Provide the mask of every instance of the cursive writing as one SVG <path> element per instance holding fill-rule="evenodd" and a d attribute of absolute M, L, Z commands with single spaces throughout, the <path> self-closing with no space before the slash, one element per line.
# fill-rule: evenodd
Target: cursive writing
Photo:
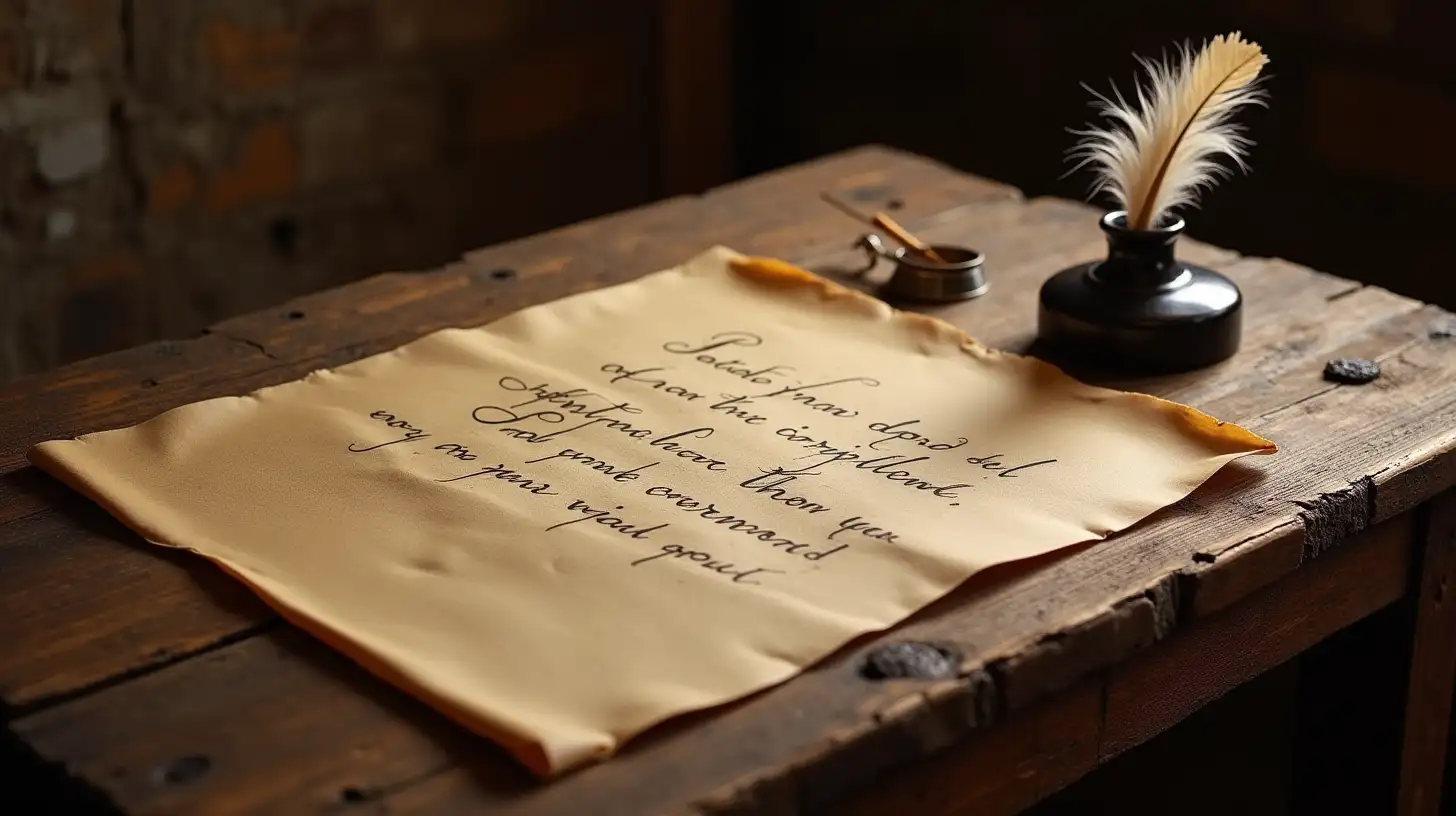
<path fill-rule="evenodd" d="M 650 533 L 667 528 L 670 524 L 664 523 L 649 527 L 631 524 L 613 512 L 626 509 L 621 504 L 609 509 L 596 509 L 583 500 L 577 499 L 569 503 L 567 510 L 577 512 L 578 516 L 545 528 L 547 532 L 578 523 L 589 522 L 605 526 L 619 533 L 635 539 L 647 539 Z"/>
<path fill-rule="evenodd" d="M 646 463 L 630 469 L 615 465 L 605 460 L 567 448 L 552 455 L 529 460 L 525 464 L 547 463 L 558 459 L 584 465 L 607 476 L 616 482 L 628 482 L 637 480 L 642 471 L 657 466 L 659 462 Z"/>
<path fill-rule="evenodd" d="M 824 371 L 806 372 L 774 360 L 764 337 L 751 331 L 705 331 L 699 337 L 668 340 L 638 360 L 639 351 L 617 351 L 548 382 L 496 370 L 491 397 L 454 408 L 472 436 L 444 438 L 391 410 L 369 413 L 377 441 L 353 441 L 347 449 L 354 454 L 429 440 L 409 453 L 434 455 L 435 463 L 456 473 L 432 480 L 465 488 L 498 483 L 535 496 L 560 496 L 550 480 L 584 492 L 550 502 L 551 515 L 529 514 L 545 533 L 594 531 L 591 542 L 627 545 L 626 563 L 635 568 L 656 563 L 698 568 L 737 584 L 756 586 L 766 577 L 810 572 L 839 562 L 830 558 L 902 541 L 891 527 L 908 519 L 902 496 L 922 496 L 956 507 L 968 492 L 984 486 L 983 499 L 1023 483 L 994 481 L 1040 475 L 1058 459 L 980 451 L 989 447 L 937 431 L 934 418 L 862 416 L 856 399 L 884 386 L 878 378 Z M 869 516 L 834 507 L 856 495 L 834 480 L 873 480 L 885 502 Z M 541 446 L 520 465 L 489 464 L 506 440 Z M 834 426 L 827 435 L 795 421 L 810 421 L 806 410 L 823 416 L 818 426 Z M 750 468 L 734 468 L 730 458 L 768 456 Z M 589 486 L 616 492 L 590 499 Z M 761 560 L 780 569 L 744 562 Z M 616 485 L 632 485 L 626 495 Z"/>
<path fill-rule="evenodd" d="M 611 414 L 639 415 L 643 410 L 626 402 L 613 403 L 598 395 L 583 389 L 553 390 L 546 384 L 531 386 L 516 377 L 506 376 L 497 381 L 500 387 L 510 391 L 529 391 L 535 396 L 531 399 L 508 406 L 479 406 L 473 410 L 471 416 L 477 423 L 493 426 L 512 426 L 534 420 L 543 424 L 556 425 L 567 423 L 568 417 L 584 420 L 569 428 L 543 433 L 533 429 L 510 427 L 503 430 L 515 438 L 539 444 L 590 426 L 599 425 L 634 438 L 649 438 L 653 433 L 650 429 L 640 428 Z M 518 409 L 529 407 L 542 402 L 556 407 L 519 413 Z"/>
<path fill-rule="evenodd" d="M 792 366 L 776 365 L 761 367 L 730 356 L 729 347 L 755 347 L 763 345 L 763 338 L 750 332 L 731 331 L 715 334 L 706 342 L 691 343 L 684 341 L 670 341 L 662 345 L 663 350 L 676 355 L 692 355 L 692 359 L 717 371 L 760 385 L 770 384 L 782 375 L 794 370 Z"/>
<path fill-rule="evenodd" d="M 475 472 L 456 477 L 435 480 L 444 483 L 451 483 L 481 477 L 489 477 L 512 484 L 517 487 L 537 495 L 544 495 L 553 496 L 559 494 L 550 490 L 551 484 L 535 480 L 507 467 L 503 463 L 491 467 L 483 468 Z"/>
<path fill-rule="evenodd" d="M 796 458 L 814 460 L 796 469 L 780 468 L 781 473 L 796 475 L 811 475 L 815 470 L 838 464 L 847 464 L 858 470 L 870 472 L 899 485 L 921 491 L 926 491 L 939 498 L 950 499 L 960 498 L 959 490 L 972 487 L 971 483 L 940 483 L 918 475 L 904 467 L 929 460 L 928 456 L 909 457 L 895 454 L 883 455 L 867 459 L 853 451 L 835 447 L 827 441 L 804 435 L 791 428 L 783 428 L 776 432 L 778 436 L 815 452 Z"/>
<path fill-rule="evenodd" d="M 784 574 L 783 571 L 763 568 L 741 568 L 730 562 L 719 560 L 706 551 L 689 549 L 678 544 L 666 544 L 661 547 L 657 554 L 632 561 L 631 566 L 635 567 L 655 561 L 662 558 L 684 559 L 688 562 L 726 577 L 730 578 L 732 582 L 759 586 L 758 580 L 753 580 L 755 576 L 773 574 Z"/>
<path fill-rule="evenodd" d="M 817 393 L 810 393 L 833 386 L 853 383 L 871 387 L 879 387 L 879 381 L 869 377 L 850 377 L 810 384 L 800 384 L 782 387 L 773 391 L 760 394 L 755 397 L 765 399 L 780 397 L 785 397 L 812 410 L 840 418 L 852 418 L 859 415 L 859 411 L 839 405 Z"/>
<path fill-rule="evenodd" d="M 645 386 L 671 396 L 679 397 L 690 402 L 703 399 L 704 395 L 689 390 L 682 386 L 674 384 L 661 377 L 644 376 L 668 370 L 660 367 L 648 367 L 632 370 L 618 363 L 607 363 L 600 368 L 601 372 L 613 375 L 608 382 L 615 384 L 624 381 Z"/>
<path fill-rule="evenodd" d="M 516 377 L 502 377 L 498 384 L 508 390 L 529 391 L 534 395 L 532 399 L 509 406 L 479 406 L 471 414 L 477 423 L 497 427 L 512 438 L 534 444 L 541 444 L 593 426 L 609 430 L 714 472 L 728 470 L 728 462 L 719 456 L 692 446 L 689 440 L 710 438 L 715 432 L 711 427 L 698 427 L 674 433 L 659 434 L 655 431 L 609 415 L 613 410 L 634 416 L 642 414 L 642 409 L 626 402 L 598 404 L 593 401 L 606 399 L 583 389 L 553 390 L 549 384 L 530 386 Z M 530 422 L 558 425 L 566 424 L 569 418 L 584 420 L 566 428 L 544 432 L 538 427 L 521 427 Z M 542 401 L 552 404 L 556 408 L 521 413 L 517 410 Z"/>
<path fill-rule="evenodd" d="M 737 516 L 719 509 L 714 502 L 698 500 L 687 494 L 666 486 L 655 486 L 645 491 L 646 495 L 671 501 L 673 507 L 728 529 L 754 538 L 777 550 L 813 561 L 822 560 L 846 548 L 844 544 L 828 550 L 815 550 L 811 544 L 796 541 L 780 534 L 774 530 L 755 523 L 742 516 Z"/>
<path fill-rule="evenodd" d="M 859 516 L 855 516 L 839 522 L 837 529 L 827 535 L 827 540 L 834 540 L 837 535 L 847 532 L 858 533 L 862 536 L 892 544 L 898 544 L 898 537 L 893 532 L 873 525 Z"/>
<path fill-rule="evenodd" d="M 970 464 L 977 465 L 984 470 L 997 472 L 997 477 L 1009 477 L 1014 478 L 1018 472 L 1045 465 L 1056 463 L 1057 459 L 1047 459 L 1014 466 L 1004 464 L 1001 460 L 1002 454 L 993 454 L 988 456 L 972 457 L 967 457 L 965 461 Z"/>
<path fill-rule="evenodd" d="M 752 477 L 739 483 L 739 487 L 751 490 L 757 494 L 767 496 L 770 500 L 781 503 L 788 507 L 811 513 L 828 512 L 829 507 L 794 494 L 782 486 L 795 481 L 799 476 L 787 474 L 780 467 L 764 471 L 761 475 Z M 819 475 L 815 473 L 807 475 Z"/>
<path fill-rule="evenodd" d="M 712 411 L 720 412 L 728 416 L 739 420 L 748 425 L 760 425 L 768 419 L 746 409 L 753 404 L 752 400 L 740 395 L 722 394 L 723 399 L 709 407 Z"/>
<path fill-rule="evenodd" d="M 430 434 L 393 414 L 385 411 L 374 411 L 368 416 L 385 424 L 387 428 L 403 431 L 403 435 L 392 440 L 367 447 L 357 447 L 357 443 L 352 443 L 347 447 L 350 452 L 359 453 L 371 451 L 391 445 L 412 442 L 429 437 Z"/>
<path fill-rule="evenodd" d="M 908 426 L 918 424 L 920 420 L 908 420 L 893 424 L 882 422 L 869 423 L 868 429 L 884 435 L 869 443 L 868 448 L 881 451 L 879 445 L 893 441 L 903 441 L 928 450 L 941 451 L 954 449 L 967 444 L 968 439 L 960 436 L 954 443 L 933 441 L 930 437 L 924 436 L 915 431 L 909 430 Z"/>

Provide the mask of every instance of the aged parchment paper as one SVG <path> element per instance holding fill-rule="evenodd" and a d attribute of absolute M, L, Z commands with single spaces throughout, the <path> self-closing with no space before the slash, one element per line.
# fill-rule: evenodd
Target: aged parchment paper
<path fill-rule="evenodd" d="M 623 741 L 669 716 L 731 700 L 787 679 L 861 633 L 890 627 L 985 567 L 1106 536 L 1181 498 L 1232 458 L 1276 449 L 1251 433 L 1174 403 L 1082 385 L 1043 362 L 984 349 L 945 323 L 909 314 L 787 266 L 715 248 L 676 269 L 516 313 L 479 329 L 440 331 L 394 351 L 254 393 L 183 406 L 137 426 L 38 445 L 31 460 L 97 501 L 153 543 L 197 551 L 246 583 L 287 617 L 379 674 L 503 745 L 540 775 L 549 776 L 613 753 Z"/>

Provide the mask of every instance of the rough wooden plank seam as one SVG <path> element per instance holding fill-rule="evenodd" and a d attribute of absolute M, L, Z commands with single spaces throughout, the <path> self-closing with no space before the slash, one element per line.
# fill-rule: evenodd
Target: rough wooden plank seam
<path fill-rule="evenodd" d="M 264 344 L 248 338 L 222 331 L 212 327 L 207 327 L 200 332 L 198 337 L 212 334 L 246 347 L 272 361 L 279 361 L 278 357 L 268 351 Z"/>
<path fill-rule="evenodd" d="M 1304 530 L 1299 518 L 1281 521 L 1219 548 L 1206 548 L 1193 552 L 1190 563 L 1176 572 L 1179 608 L 1178 617 L 1180 625 L 1207 613 L 1199 611 L 1201 594 L 1205 592 L 1211 577 L 1223 575 L 1225 570 L 1240 568 L 1239 559 L 1288 535 L 1300 535 L 1302 550 Z M 1264 586 L 1283 577 L 1303 563 L 1302 553 L 1299 562 L 1290 566 L 1291 570 L 1267 575 L 1265 580 L 1258 582 L 1257 586 Z"/>
<path fill-rule="evenodd" d="M 1298 523 L 1297 519 L 1291 519 L 1278 522 L 1259 532 L 1247 535 L 1235 542 L 1219 549 L 1207 548 L 1195 552 L 1192 557 L 1194 562 L 1200 564 L 1213 564 L 1225 556 L 1236 555 L 1242 550 L 1280 532 L 1282 529 Z"/>
<path fill-rule="evenodd" d="M 1319 494 L 1311 501 L 1294 500 L 1294 504 L 1301 508 L 1298 514 L 1304 525 L 1304 560 L 1316 558 L 1350 537 L 1367 529 L 1376 515 L 1376 489 L 1373 477 L 1366 475 L 1350 482 L 1347 487 L 1333 492 Z"/>
<path fill-rule="evenodd" d="M 691 803 L 692 812 L 704 816 L 730 816 L 762 812 L 784 813 L 817 812 L 845 793 L 846 779 L 863 786 L 885 773 L 956 744 L 968 732 L 991 725 L 996 716 L 994 682 L 988 673 L 980 667 L 969 667 L 952 679 L 933 681 L 879 709 L 852 726 L 832 734 L 791 761 L 776 767 L 772 772 L 753 775 L 724 786 Z M 901 750 L 886 750 L 892 743 Z"/>
<path fill-rule="evenodd" d="M 1121 661 L 1172 633 L 1178 626 L 1178 573 L 1173 569 L 1151 586 L 1128 595 L 1089 617 L 1042 636 L 1039 640 L 1011 655 L 990 661 L 987 666 L 998 694 L 997 712 L 1001 715 L 1013 713 L 1066 688 L 1096 671 Z"/>
<path fill-rule="evenodd" d="M 284 623 L 281 617 L 272 614 L 256 623 L 192 648 L 158 655 L 153 661 L 101 678 L 93 682 L 35 699 L 19 705 L 7 705 L 0 696 L 0 723 L 5 723 L 32 715 L 158 672 L 178 664 L 219 651 L 227 647 L 279 628 Z"/>
<path fill-rule="evenodd" d="M 940 751 L 1001 720 L 1006 715 L 1041 700 L 1159 641 L 1177 628 L 1177 572 L 1171 572 L 1156 584 L 1108 606 L 1100 613 L 1045 636 L 1015 654 L 986 661 L 978 666 L 964 666 L 956 679 L 933 682 L 873 712 L 853 727 L 836 733 L 791 762 L 731 783 L 692 803 L 695 813 L 725 816 L 761 810 L 786 813 L 810 812 L 829 803 L 818 799 L 812 777 L 844 778 L 871 780 L 876 775 Z M 893 742 L 901 751 L 876 750 Z"/>
<path fill-rule="evenodd" d="M 921 738 L 915 745 L 924 757 L 1076 683 L 1166 638 L 1190 620 L 1191 613 L 1180 606 L 1180 594 L 1189 575 L 1185 568 L 1170 571 L 1162 580 L 1107 607 L 1101 613 L 1048 634 L 1015 654 L 986 661 L 980 669 L 965 669 L 956 680 L 936 682 L 879 710 L 854 729 L 843 731 L 794 762 L 726 786 L 694 804 L 699 813 L 719 815 L 743 813 L 770 804 L 775 812 L 801 812 L 808 791 L 795 784 L 805 771 L 821 774 L 862 773 L 870 769 L 849 767 L 837 761 L 852 745 L 883 737 L 886 726 Z M 1343 490 L 1322 494 L 1311 503 L 1300 503 L 1306 560 L 1324 552 L 1369 527 L 1374 516 L 1375 488 L 1371 475 L 1354 480 Z M 1296 521 L 1290 520 L 1244 538 L 1216 554 L 1225 555 Z M 967 716 L 963 700 L 971 700 L 975 714 Z M 893 764 L 881 759 L 879 772 Z"/>

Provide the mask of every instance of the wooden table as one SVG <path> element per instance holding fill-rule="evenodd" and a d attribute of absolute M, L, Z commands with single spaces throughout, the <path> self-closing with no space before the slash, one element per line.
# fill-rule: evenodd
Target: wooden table
<path fill-rule="evenodd" d="M 495 750 L 281 622 L 239 585 L 199 559 L 145 545 L 102 512 L 26 465 L 22 455 L 33 442 L 136 423 L 180 403 L 245 392 L 389 349 L 440 327 L 478 324 L 525 306 L 670 267 L 713 243 L 789 259 L 838 277 L 864 265 L 850 245 L 862 228 L 819 198 L 826 190 L 868 209 L 884 209 L 927 239 L 972 244 L 987 253 L 992 294 L 935 312 L 991 346 L 1023 351 L 1033 335 L 1036 288 L 1051 272 L 1104 251 L 1094 210 L 1065 200 L 1024 200 L 1015 190 L 884 148 L 864 148 L 725 187 L 480 251 L 442 270 L 384 275 L 220 324 L 197 338 L 128 349 L 0 390 L 0 697 L 8 729 L 0 760 L 17 778 L 5 789 L 146 813 L 331 811 L 525 814 L 768 813 L 1009 813 L 1025 807 L 1181 720 L 1218 696 L 1380 608 L 1405 603 L 1411 643 L 1396 666 L 1407 689 L 1397 805 L 1403 815 L 1437 812 L 1456 660 L 1456 606 L 1445 596 L 1455 573 L 1456 319 L 1437 308 L 1278 260 L 1252 258 L 1184 240 L 1183 256 L 1219 268 L 1242 284 L 1248 303 L 1243 351 L 1229 363 L 1191 374 L 1108 384 L 1159 393 L 1275 439 L 1283 451 L 1234 463 L 1188 499 L 1112 540 L 985 573 L 900 628 L 854 644 L 783 686 L 722 710 L 683 718 L 633 742 L 619 758 L 541 787 Z M 870 681 L 859 670 L 869 649 L 899 641 L 935 642 L 962 655 L 961 671 L 949 678 Z M 1341 355 L 1379 359 L 1384 376 L 1365 386 L 1334 385 L 1320 377 L 1325 361 Z"/>

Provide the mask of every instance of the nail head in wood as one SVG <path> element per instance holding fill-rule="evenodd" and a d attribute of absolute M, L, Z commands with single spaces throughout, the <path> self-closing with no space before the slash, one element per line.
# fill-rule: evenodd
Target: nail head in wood
<path fill-rule="evenodd" d="M 1365 384 L 1377 379 L 1381 373 L 1380 365 L 1374 361 L 1361 358 L 1337 358 L 1327 362 L 1324 371 L 1324 378 L 1330 381 L 1345 384 Z"/>
<path fill-rule="evenodd" d="M 916 642 L 904 642 L 884 645 L 874 649 L 866 657 L 860 673 L 870 679 L 943 679 L 955 676 L 957 672 L 957 660 L 949 650 L 929 644 Z"/>

